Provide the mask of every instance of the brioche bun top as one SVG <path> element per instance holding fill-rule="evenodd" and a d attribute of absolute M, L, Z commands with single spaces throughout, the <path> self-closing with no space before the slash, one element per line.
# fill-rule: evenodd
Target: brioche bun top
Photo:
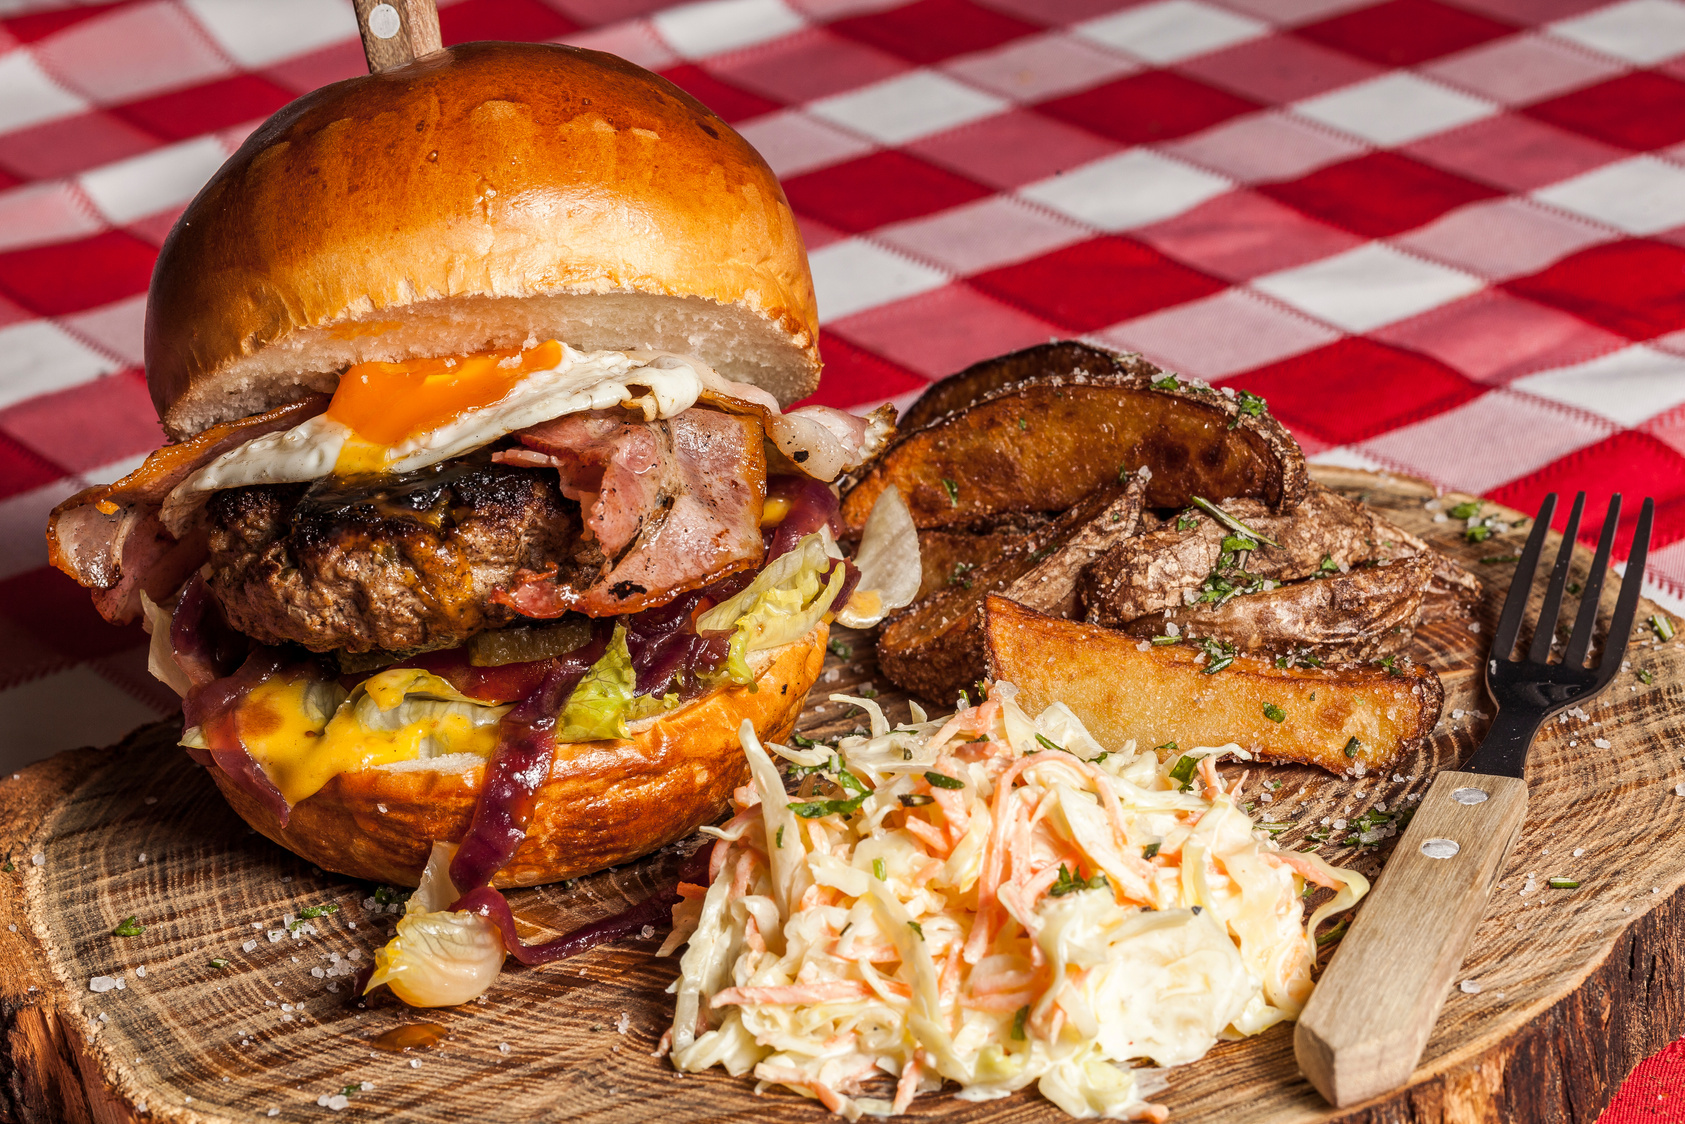
<path fill-rule="evenodd" d="M 394 70 L 341 81 L 293 101 L 255 131 L 190 204 L 165 242 L 155 266 L 147 308 L 146 363 L 152 396 L 167 430 L 175 439 L 336 384 L 341 370 L 354 362 L 454 355 L 555 337 L 582 349 L 661 349 L 698 355 L 728 377 L 758 384 L 787 404 L 811 392 L 818 382 L 817 313 L 804 247 L 786 198 L 767 163 L 724 122 L 671 83 L 612 54 L 547 44 L 474 43 L 448 49 Z"/>

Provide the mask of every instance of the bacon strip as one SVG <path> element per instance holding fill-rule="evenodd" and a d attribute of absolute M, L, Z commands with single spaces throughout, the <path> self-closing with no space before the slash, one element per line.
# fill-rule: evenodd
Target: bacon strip
<path fill-rule="evenodd" d="M 183 550 L 157 519 L 159 508 L 167 494 L 200 467 L 245 441 L 294 426 L 326 410 L 328 396 L 315 395 L 262 414 L 215 426 L 186 441 L 155 450 L 139 468 L 111 485 L 88 488 L 63 502 L 50 513 L 47 536 L 50 563 L 95 593 L 95 607 L 112 623 L 129 623 L 139 615 L 139 592 L 144 588 L 158 601 L 169 595 L 204 558 L 203 537 L 184 536 L 182 542 L 192 544 Z M 151 571 L 167 560 L 166 572 L 153 576 Z"/>
<path fill-rule="evenodd" d="M 755 417 L 694 408 L 662 422 L 628 421 L 626 413 L 605 411 L 570 416 L 529 429 L 520 435 L 526 450 L 495 455 L 507 463 L 532 464 L 531 451 L 542 453 L 561 475 L 563 493 L 582 502 L 587 527 L 605 557 L 599 576 L 580 589 L 552 573 L 522 572 L 513 588 L 495 593 L 492 598 L 531 618 L 551 618 L 572 610 L 600 617 L 635 612 L 662 604 L 725 575 L 760 565 L 764 551 L 759 525 L 765 498 L 766 472 L 761 429 Z"/>

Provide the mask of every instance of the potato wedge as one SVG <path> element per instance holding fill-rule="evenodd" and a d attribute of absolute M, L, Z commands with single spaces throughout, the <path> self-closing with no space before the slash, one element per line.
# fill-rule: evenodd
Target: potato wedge
<path fill-rule="evenodd" d="M 1136 476 L 1127 487 L 1115 483 L 1090 495 L 1058 519 L 1030 533 L 1031 549 L 1013 552 L 967 573 L 964 580 L 885 619 L 876 649 L 880 669 L 897 685 L 944 703 L 985 672 L 979 606 L 990 590 L 1006 590 L 1014 597 L 1048 611 L 1070 612 L 1075 610 L 1077 578 L 1083 568 L 1118 539 L 1134 533 L 1141 514 L 1145 481 Z"/>
<path fill-rule="evenodd" d="M 1100 486 L 1145 466 L 1152 471 L 1146 502 L 1152 508 L 1182 507 L 1196 494 L 1215 501 L 1252 496 L 1278 511 L 1297 507 L 1310 483 L 1302 453 L 1290 434 L 1253 399 L 1256 416 L 1214 389 L 1169 377 L 1136 356 L 1116 357 L 1114 371 L 1098 374 L 1083 372 L 1001 387 L 975 403 L 896 440 L 841 501 L 846 528 L 857 534 L 879 493 L 891 483 L 900 487 L 919 528 L 966 525 L 1003 512 L 1064 510 Z"/>
<path fill-rule="evenodd" d="M 973 530 L 941 528 L 928 529 L 918 533 L 922 573 L 919 600 L 946 589 L 955 587 L 972 588 L 974 571 L 994 563 L 1006 556 L 1036 549 L 1034 529 L 1045 525 L 1051 519 L 1039 518 L 1036 522 L 1018 521 L 1007 527 Z"/>
<path fill-rule="evenodd" d="M 929 386 L 898 420 L 899 432 L 906 433 L 924 426 L 949 413 L 968 407 L 985 396 L 1003 387 L 1020 382 L 1079 373 L 1103 374 L 1114 370 L 1115 360 L 1111 353 L 1074 341 L 1054 341 L 978 362 Z"/>
<path fill-rule="evenodd" d="M 1473 585 L 1473 600 L 1479 600 L 1479 582 L 1449 560 L 1356 501 L 1313 482 L 1301 504 L 1293 512 L 1274 515 L 1256 500 L 1240 499 L 1223 505 L 1224 510 L 1258 533 L 1274 539 L 1280 546 L 1265 546 L 1247 556 L 1244 569 L 1255 576 L 1286 583 L 1372 561 L 1418 556 L 1434 559 L 1434 589 L 1440 588 L 1442 570 L 1450 580 L 1459 574 Z M 1183 609 L 1185 592 L 1196 590 L 1218 566 L 1229 531 L 1203 512 L 1196 510 L 1179 514 L 1158 529 L 1121 542 L 1093 565 L 1083 581 L 1082 594 L 1087 620 L 1109 626 L 1121 626 L 1154 612 Z M 1467 590 L 1458 586 L 1458 595 L 1467 598 Z"/>
<path fill-rule="evenodd" d="M 1197 604 L 1143 617 L 1124 625 L 1121 630 L 1140 639 L 1163 635 L 1173 622 L 1179 634 L 1189 638 L 1211 637 L 1229 643 L 1241 653 L 1272 656 L 1307 650 L 1313 658 L 1328 663 L 1356 663 L 1404 652 L 1413 637 L 1435 567 L 1428 556 L 1415 556 L 1380 566 L 1355 567 L 1348 572 L 1283 585 L 1271 590 L 1236 596 L 1219 604 Z"/>
<path fill-rule="evenodd" d="M 1186 644 L 1158 647 L 1116 631 L 1044 616 L 996 594 L 985 598 L 984 630 L 989 676 L 1016 685 L 1021 705 L 1032 715 L 1056 701 L 1065 702 L 1102 745 L 1212 747 L 1234 742 L 1263 760 L 1311 763 L 1341 774 L 1384 770 L 1433 731 L 1443 702 L 1443 685 L 1429 669 L 1400 661 L 1393 670 L 1374 665 L 1333 669 L 1277 668 L 1267 660 L 1242 655 L 1216 674 L 1207 674 L 1198 648 Z"/>

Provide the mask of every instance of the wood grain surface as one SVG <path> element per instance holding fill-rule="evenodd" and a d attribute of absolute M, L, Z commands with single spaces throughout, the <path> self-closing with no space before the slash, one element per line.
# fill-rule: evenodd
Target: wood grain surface
<path fill-rule="evenodd" d="M 385 995 L 358 1000 L 347 965 L 366 966 L 396 918 L 364 906 L 374 888 L 319 871 L 247 831 L 161 725 L 141 730 L 115 749 L 70 751 L 0 781 L 0 1025 L 0 1119 L 19 1122 L 321 1120 L 334 1114 L 317 1102 L 353 1086 L 346 1117 L 441 1122 L 505 1120 L 820 1121 L 827 1115 L 812 1102 L 716 1072 L 683 1078 L 651 1053 L 669 1018 L 675 962 L 654 957 L 659 934 L 533 971 L 512 965 L 483 1000 L 461 1008 L 413 1013 Z M 1685 781 L 1685 682 L 1678 640 L 1664 646 L 1644 631 L 1628 651 L 1631 668 L 1586 716 L 1548 726 L 1530 757 L 1528 817 L 1465 963 L 1457 973 L 1442 1015 L 1409 1088 L 1345 1110 L 1330 1109 L 1296 1073 L 1290 1025 L 1216 1048 L 1204 1060 L 1171 1072 L 1164 1100 L 1176 1122 L 1592 1121 L 1632 1067 L 1685 1029 L 1685 801 L 1673 789 Z M 1447 686 L 1446 714 L 1430 745 L 1389 775 L 1343 780 L 1300 765 L 1253 770 L 1246 792 L 1260 795 L 1265 778 L 1283 781 L 1271 810 L 1297 825 L 1281 839 L 1294 847 L 1325 818 L 1354 818 L 1377 801 L 1399 807 L 1474 749 L 1491 713 L 1476 674 L 1512 565 L 1478 560 L 1519 551 L 1519 533 L 1473 546 L 1423 508 L 1432 488 L 1406 479 L 1319 468 L 1319 479 L 1368 501 L 1469 563 L 1488 584 L 1478 631 L 1448 623 L 1423 630 L 1416 655 L 1439 669 Z M 675 860 L 667 854 L 572 884 L 512 893 L 516 913 L 539 930 L 559 931 L 643 895 Z M 802 722 L 814 737 L 849 733 L 863 720 L 826 694 L 875 687 L 893 719 L 906 715 L 905 700 L 876 678 L 869 637 L 837 632 L 850 657 L 832 656 Z M 910 1115 L 954 1121 L 1055 1121 L 1064 1117 L 1032 1092 L 982 1105 L 921 1096 Z M 385 1053 L 374 1041 L 393 1028 L 432 1020 L 447 1031 L 436 1047 Z M 1375 876 L 1388 850 L 1328 844 L 1321 854 Z M 285 934 L 283 915 L 328 902 L 339 906 L 299 939 Z M 138 936 L 114 937 L 110 930 L 131 914 L 145 927 Z M 124 989 L 93 993 L 90 978 L 122 975 Z M 1548 890 L 1553 875 L 1581 879 L 1578 890 Z"/>

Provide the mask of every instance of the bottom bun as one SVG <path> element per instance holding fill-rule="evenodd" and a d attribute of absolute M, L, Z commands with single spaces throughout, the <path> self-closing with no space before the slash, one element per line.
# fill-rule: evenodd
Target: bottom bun
<path fill-rule="evenodd" d="M 754 687 L 721 688 L 666 714 L 634 724 L 630 739 L 559 745 L 549 777 L 537 793 L 525 840 L 491 884 L 498 887 L 528 886 L 571 878 L 641 857 L 714 821 L 726 810 L 730 794 L 750 776 L 737 731 L 747 718 L 763 740 L 786 741 L 822 667 L 829 627 L 822 625 L 800 641 L 763 653 Z M 339 775 L 294 807 L 287 826 L 214 765 L 208 770 L 232 808 L 256 831 L 322 868 L 364 880 L 416 886 L 434 841 L 459 842 L 469 828 L 484 770 L 478 763 L 452 772 L 406 764 Z"/>

